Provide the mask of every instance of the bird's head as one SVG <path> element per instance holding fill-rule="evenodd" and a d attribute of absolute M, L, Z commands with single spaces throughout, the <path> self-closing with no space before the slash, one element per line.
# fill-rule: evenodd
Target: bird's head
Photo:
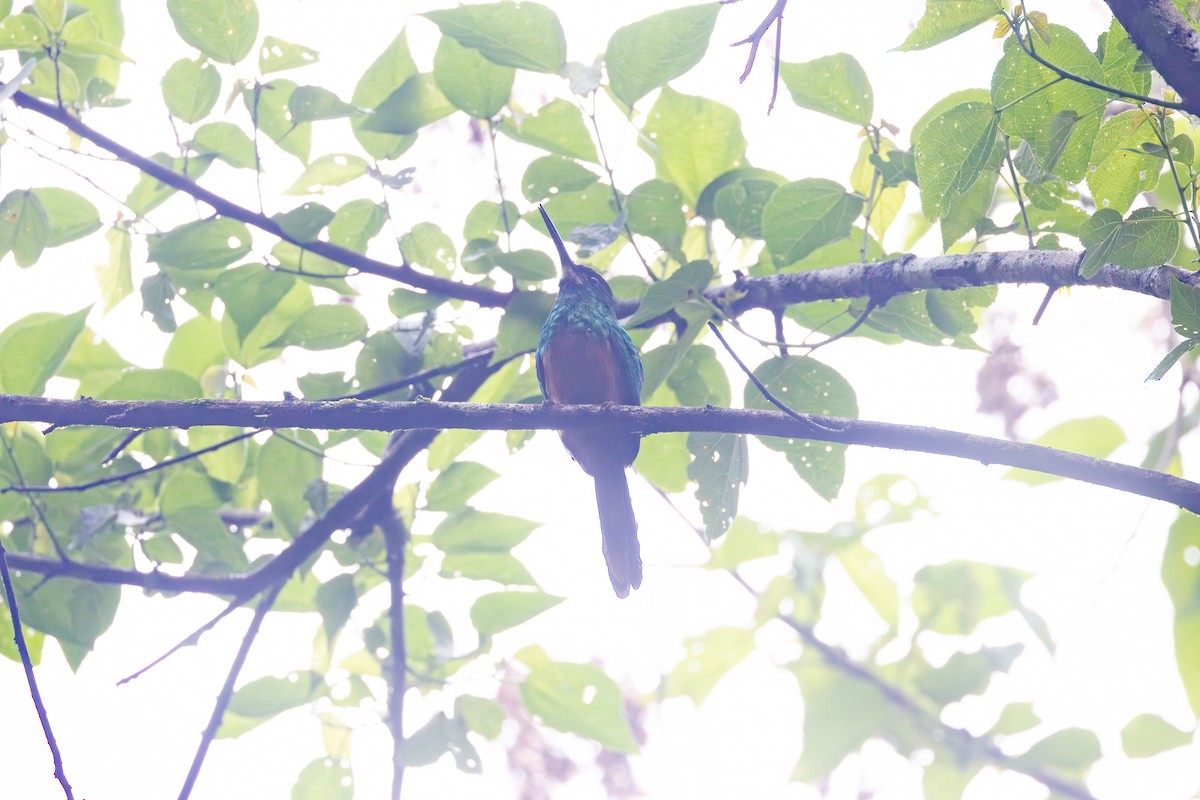
<path fill-rule="evenodd" d="M 559 286 L 559 295 L 582 299 L 586 298 L 598 301 L 615 313 L 615 299 L 611 288 L 603 277 L 593 269 L 585 266 L 573 263 L 564 264 Z"/>

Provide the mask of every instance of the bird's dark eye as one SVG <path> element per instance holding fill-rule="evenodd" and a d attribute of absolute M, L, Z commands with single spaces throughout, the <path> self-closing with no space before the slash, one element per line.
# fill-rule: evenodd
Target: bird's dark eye
<path fill-rule="evenodd" d="M 589 280 L 593 286 L 599 288 L 602 283 L 602 279 L 597 275 L 590 275 Z"/>

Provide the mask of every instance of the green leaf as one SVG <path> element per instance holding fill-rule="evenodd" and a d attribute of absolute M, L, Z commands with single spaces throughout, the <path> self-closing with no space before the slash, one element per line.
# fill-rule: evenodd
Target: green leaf
<path fill-rule="evenodd" d="M 368 325 L 361 312 L 351 306 L 340 304 L 312 306 L 301 314 L 271 346 L 295 346 L 314 351 L 336 349 L 364 339 L 368 332 Z"/>
<path fill-rule="evenodd" d="M 711 181 L 729 170 L 742 166 L 745 156 L 746 143 L 736 111 L 707 98 L 683 95 L 669 88 L 663 89 L 649 113 L 638 144 L 653 157 L 657 176 L 678 186 L 688 206 L 694 206 L 701 192 Z"/>
<path fill-rule="evenodd" d="M 530 114 L 516 114 L 501 119 L 497 126 L 498 130 L 516 141 L 538 147 L 551 153 L 599 164 L 597 151 L 584 121 L 582 113 L 576 105 L 559 97 Z"/>
<path fill-rule="evenodd" d="M 365 253 L 368 244 L 382 229 L 387 219 L 387 211 L 384 205 L 365 199 L 357 199 L 349 202 L 338 209 L 328 226 L 329 241 L 356 252 Z"/>
<path fill-rule="evenodd" d="M 800 107 L 812 110 L 852 123 L 865 126 L 870 123 L 873 112 L 873 93 L 865 71 L 854 57 L 845 53 L 837 53 L 803 63 L 783 63 L 779 65 L 780 76 L 789 90 L 793 100 Z"/>
<path fill-rule="evenodd" d="M 755 649 L 754 631 L 732 626 L 720 626 L 707 631 L 703 635 L 686 638 L 683 643 L 686 654 L 683 659 L 674 666 L 664 679 L 666 697 L 687 696 L 699 707 L 723 677 Z"/>
<path fill-rule="evenodd" d="M 905 41 L 896 50 L 907 51 L 925 49 L 955 37 L 996 16 L 998 12 L 995 0 L 926 0 L 925 12 Z"/>
<path fill-rule="evenodd" d="M 41 187 L 30 190 L 40 203 L 47 218 L 48 226 L 45 239 L 45 247 L 54 247 L 86 236 L 102 227 L 99 215 L 94 205 L 84 197 L 70 190 L 54 187 Z"/>
<path fill-rule="evenodd" d="M 315 592 L 315 605 L 322 618 L 322 627 L 325 633 L 327 643 L 332 645 L 338 634 L 348 620 L 358 601 L 358 593 L 355 587 L 353 575 L 347 574 L 339 574 L 320 584 Z"/>
<path fill-rule="evenodd" d="M 1154 117 L 1138 109 L 1132 109 L 1105 120 L 1101 127 L 1091 154 L 1091 162 L 1085 179 L 1098 208 L 1110 208 L 1122 214 L 1128 210 L 1139 194 L 1152 190 L 1157 186 L 1164 162 L 1160 158 L 1133 152 L 1145 142 L 1158 142 L 1154 130 L 1156 121 Z M 1171 138 L 1169 129 L 1166 139 Z"/>
<path fill-rule="evenodd" d="M 327 694 L 328 690 L 322 676 L 313 671 L 291 672 L 287 677 L 268 676 L 254 680 L 237 689 L 230 699 L 225 717 L 217 734 L 218 738 L 230 738 L 239 736 L 284 711 L 307 704 Z"/>
<path fill-rule="evenodd" d="M 621 693 L 616 683 L 597 667 L 590 664 L 551 662 L 535 644 L 517 653 L 518 658 L 530 665 L 529 677 L 520 686 L 521 697 L 528 712 L 541 722 L 555 729 L 593 739 L 605 747 L 623 753 L 636 753 L 638 746 L 624 713 Z"/>
<path fill-rule="evenodd" d="M 403 287 L 397 287 L 391 291 L 388 297 L 388 305 L 389 311 L 399 319 L 413 314 L 423 313 L 436 308 L 446 302 L 447 298 L 434 294 L 407 289 Z"/>
<path fill-rule="evenodd" d="M 1100 459 L 1109 457 L 1118 447 L 1127 441 L 1123 428 L 1110 418 L 1103 416 L 1085 418 L 1068 420 L 1053 427 L 1036 439 L 1034 443 L 1061 450 L 1078 453 Z M 1021 469 L 1014 469 L 1004 476 L 1033 486 L 1061 479 L 1057 476 Z"/>
<path fill-rule="evenodd" d="M 300 45 L 287 42 L 269 35 L 264 37 L 259 53 L 259 72 L 264 75 L 273 72 L 296 68 L 317 62 L 319 58 L 317 51 Z"/>
<path fill-rule="evenodd" d="M 682 243 L 686 225 L 686 219 L 682 208 L 683 202 L 679 189 L 672 183 L 659 179 L 653 179 L 639 185 L 631 192 L 626 200 L 629 227 L 634 233 L 650 237 L 665 250 L 683 260 Z"/>
<path fill-rule="evenodd" d="M 13 190 L 0 201 L 0 257 L 12 251 L 17 265 L 24 268 L 32 266 L 37 262 L 48 243 L 50 232 L 50 220 L 38 196 L 31 190 Z"/>
<path fill-rule="evenodd" d="M 526 538 L 539 524 L 531 521 L 508 515 L 491 512 L 481 512 L 467 506 L 445 520 L 433 531 L 432 538 L 433 545 L 447 554 L 482 552 L 499 552 L 506 553 Z"/>
<path fill-rule="evenodd" d="M 667 379 L 667 384 L 675 394 L 680 404 L 691 406 L 713 405 L 720 407 L 729 407 L 731 403 L 731 391 L 728 377 L 723 366 L 717 359 L 714 349 L 706 345 L 692 345 L 684 356 L 679 366 Z"/>
<path fill-rule="evenodd" d="M 1028 575 L 1015 569 L 965 561 L 954 561 L 943 564 L 923 567 L 916 573 L 912 599 L 913 607 L 923 628 L 950 635 L 969 635 L 982 620 L 1005 615 L 1019 605 L 1019 592 Z"/>
<path fill-rule="evenodd" d="M 1057 732 L 1036 743 L 1025 753 L 1017 758 L 1016 762 L 1023 767 L 1040 770 L 1046 769 L 1069 775 L 1081 775 L 1102 757 L 1099 739 L 1094 732 L 1080 728 L 1069 728 Z"/>
<path fill-rule="evenodd" d="M 242 60 L 252 49 L 257 38 L 259 21 L 258 10 L 254 0 L 167 0 L 167 9 L 179 35 L 186 43 L 198 49 L 205 55 L 221 63 L 234 64 Z"/>
<path fill-rule="evenodd" d="M 306 495 L 309 484 L 321 478 L 323 460 L 321 456 L 283 438 L 277 430 L 260 448 L 255 465 L 258 482 L 263 496 L 271 505 L 273 517 L 287 532 L 294 536 L 299 533 L 310 507 Z M 315 447 L 317 438 L 309 431 L 299 431 L 287 435 Z"/>
<path fill-rule="evenodd" d="M 115 617 L 120 597 L 120 587 L 66 578 L 44 582 L 41 576 L 28 572 L 13 576 L 14 589 L 20 599 L 20 613 L 23 624 L 55 637 L 64 647 L 64 652 L 72 669 L 77 669 L 85 656 L 94 646 L 96 639 L 110 627 Z"/>
<path fill-rule="evenodd" d="M 404 28 L 368 68 L 356 84 L 351 101 L 357 108 L 368 109 L 376 108 L 418 71 L 407 44 L 406 32 Z M 403 154 L 415 141 L 415 135 L 403 135 L 383 134 L 362 130 L 362 126 L 369 117 L 359 117 L 352 121 L 352 129 L 355 136 L 368 154 L 377 159 L 391 159 Z"/>
<path fill-rule="evenodd" d="M 489 60 L 477 50 L 465 47 L 452 38 L 443 36 L 434 55 L 433 77 L 441 91 L 452 104 L 472 117 L 478 119 L 491 119 L 504 107 L 510 96 L 515 77 L 515 70 L 509 67 L 500 66 Z"/>
<path fill-rule="evenodd" d="M 217 70 L 206 58 L 196 59 L 180 59 L 168 68 L 162 79 L 162 95 L 169 113 L 185 122 L 194 123 L 206 117 L 214 108 L 221 89 L 221 79 Z"/>
<path fill-rule="evenodd" d="M 332 91 L 319 86 L 304 85 L 296 87 L 288 99 L 288 110 L 295 125 L 308 122 L 356 116 L 361 113 L 356 107 L 343 101 Z"/>
<path fill-rule="evenodd" d="M 182 400 L 202 397 L 203 393 L 196 379 L 173 369 L 150 369 L 134 368 L 122 372 L 118 379 L 98 394 L 98 399 L 115 400 Z"/>
<path fill-rule="evenodd" d="M 510 552 L 453 552 L 446 555 L 438 574 L 445 578 L 463 578 L 475 580 L 489 580 L 505 585 L 515 585 L 536 587 L 537 583 L 527 569 Z"/>
<path fill-rule="evenodd" d="M 456 253 L 453 240 L 438 226 L 432 223 L 423 222 L 416 225 L 407 233 L 400 237 L 400 250 L 408 262 L 429 270 L 437 275 L 448 277 L 455 269 Z"/>
<path fill-rule="evenodd" d="M 1194 714 L 1200 714 L 1200 517 L 1182 510 L 1170 529 L 1161 567 L 1161 577 L 1174 609 L 1174 635 L 1175 655 L 1179 673 Z"/>
<path fill-rule="evenodd" d="M 403 764 L 410 766 L 422 766 L 434 763 L 444 754 L 448 752 L 453 755 L 458 769 L 471 774 L 477 774 L 482 770 L 479 754 L 466 736 L 467 730 L 463 720 L 448 718 L 445 713 L 437 713 L 427 724 L 407 738 L 399 757 Z"/>
<path fill-rule="evenodd" d="M 974 653 L 955 652 L 942 667 L 918 674 L 915 682 L 924 694 L 941 706 L 960 700 L 965 696 L 983 694 L 995 672 L 1007 672 L 1016 658 L 1024 650 L 1024 645 L 1018 643 L 1002 647 L 985 647 Z"/>
<path fill-rule="evenodd" d="M 237 125 L 227 122 L 212 122 L 200 126 L 196 131 L 190 146 L 199 154 L 210 154 L 224 161 L 231 166 L 242 169 L 255 169 L 258 163 L 253 142 L 247 134 Z"/>
<path fill-rule="evenodd" d="M 803 750 L 792 775 L 793 780 L 808 783 L 820 781 L 849 754 L 857 750 L 867 739 L 889 733 L 896 737 L 906 734 L 912 737 L 911 723 L 906 715 L 896 714 L 876 686 L 829 665 L 807 647 L 801 658 L 792 665 L 804 699 Z"/>
<path fill-rule="evenodd" d="M 1200 337 L 1200 288 L 1181 282 L 1176 277 L 1171 280 L 1170 295 L 1170 303 L 1172 323 L 1177 333 L 1186 338 Z"/>
<path fill-rule="evenodd" d="M 63 315 L 47 312 L 35 312 L 13 323 L 0 332 L 0 388 L 5 394 L 39 396 L 45 391 L 46 382 L 57 372 L 83 330 L 89 307 L 68 315 Z"/>
<path fill-rule="evenodd" d="M 438 25 L 443 35 L 454 38 L 463 46 L 479 50 L 486 58 L 499 65 L 540 72 L 557 73 L 565 60 L 566 43 L 564 34 L 557 16 L 549 7 L 533 2 L 513 2 L 507 1 L 473 5 L 428 12 L 423 15 Z"/>
<path fill-rule="evenodd" d="M 1080 239 L 1087 250 L 1079 268 L 1080 276 L 1086 279 L 1095 276 L 1105 264 L 1111 264 L 1128 269 L 1139 269 L 1164 264 L 1177 252 L 1181 233 L 1180 224 L 1169 211 L 1144 207 L 1135 210 L 1124 220 L 1116 210 L 1104 208 L 1098 210 L 1081 226 Z"/>
<path fill-rule="evenodd" d="M 480 463 L 469 461 L 456 461 L 440 473 L 427 489 L 425 508 L 431 511 L 454 512 L 466 506 L 468 500 L 498 477 L 499 473 Z"/>
<path fill-rule="evenodd" d="M 178 190 L 146 174 L 142 174 L 125 201 L 131 210 L 140 215 L 144 215 L 160 205 Z M 202 176 L 207 170 L 213 159 L 209 157 L 193 158 L 173 158 L 163 153 L 158 153 L 151 158 L 155 162 L 168 167 L 171 171 L 195 180 Z"/>
<path fill-rule="evenodd" d="M 711 570 L 730 570 L 747 561 L 773 556 L 779 554 L 781 538 L 778 534 L 763 530 L 760 526 L 740 516 L 734 520 L 725 536 L 711 551 L 711 557 L 705 567 Z"/>
<path fill-rule="evenodd" d="M 342 185 L 366 174 L 368 163 L 360 157 L 352 154 L 335 153 L 325 155 L 313 160 L 291 186 L 286 190 L 286 194 L 297 195 L 321 193 L 327 188 Z"/>
<path fill-rule="evenodd" d="M 1151 70 L 1142 68 L 1145 64 L 1145 58 L 1118 21 L 1114 17 L 1108 31 L 1103 36 L 1102 64 L 1104 73 L 1104 84 L 1118 88 L 1130 93 L 1144 96 L 1150 93 L 1152 82 Z"/>
<path fill-rule="evenodd" d="M 883 561 L 878 554 L 863 545 L 861 539 L 837 549 L 836 557 L 858 589 L 891 630 L 895 630 L 899 620 L 899 593 L 895 583 L 886 573 Z"/>
<path fill-rule="evenodd" d="M 549 155 L 534 159 L 527 167 L 521 182 L 522 192 L 526 199 L 532 203 L 541 202 L 557 194 L 585 189 L 597 182 L 599 178 L 595 173 L 572 159 L 556 155 Z"/>
<path fill-rule="evenodd" d="M 696 215 L 712 220 L 721 220 L 736 237 L 762 238 L 762 213 L 764 207 L 777 188 L 788 182 L 784 177 L 768 170 L 751 167 L 744 167 L 722 174 L 705 187 L 697 202 Z"/>
<path fill-rule="evenodd" d="M 695 494 L 705 526 L 706 536 L 710 542 L 725 534 L 737 515 L 740 489 L 748 480 L 749 454 L 745 437 L 741 435 L 713 432 L 692 432 L 687 435 L 687 446 L 693 461 L 687 466 L 687 478 L 697 482 Z"/>
<path fill-rule="evenodd" d="M 498 267 L 519 280 L 534 282 L 539 282 L 556 276 L 558 270 L 551 258 L 540 250 L 525 249 L 510 251 L 496 251 L 490 258 Z"/>
<path fill-rule="evenodd" d="M 854 418 L 858 415 L 857 399 L 852 387 L 838 372 L 810 357 L 789 356 L 769 359 L 755 369 L 754 374 L 778 400 L 797 412 Z M 831 500 L 836 496 L 844 479 L 846 446 L 809 440 L 763 437 L 762 441 L 769 448 L 784 453 L 797 474 L 823 498 Z M 754 385 L 747 383 L 744 392 L 744 403 L 747 408 L 770 410 L 775 408 Z"/>
<path fill-rule="evenodd" d="M 803 258 L 821 246 L 848 236 L 852 225 L 863 209 L 864 201 L 860 196 L 849 193 L 841 185 L 826 179 L 803 179 L 780 187 L 773 193 L 763 209 L 762 220 L 763 238 L 777 268 L 783 268 Z"/>
<path fill-rule="evenodd" d="M 923 214 L 932 221 L 942 218 L 948 211 L 954 198 L 967 192 L 976 182 L 983 171 L 996 169 L 1002 156 L 997 137 L 999 116 L 991 104 L 970 102 L 956 106 L 930 121 L 924 128 L 914 148 L 914 156 L 921 196 Z"/>
<path fill-rule="evenodd" d="M 353 800 L 355 792 L 352 772 L 349 761 L 328 757 L 322 757 L 312 761 L 303 767 L 297 776 L 290 795 L 291 800 Z"/>
<path fill-rule="evenodd" d="M 50 33 L 43 22 L 34 15 L 26 13 L 19 13 L 0 20 L 0 49 L 33 50 L 48 45 L 50 38 Z"/>
<path fill-rule="evenodd" d="M 514 355 L 532 350 L 536 347 L 542 326 L 548 315 L 554 301 L 553 296 L 543 292 L 528 291 L 517 294 L 507 305 L 500 321 L 497 336 L 497 350 L 490 363 L 499 363 Z"/>
<path fill-rule="evenodd" d="M 147 237 L 148 251 L 148 260 L 167 266 L 183 269 L 202 269 L 225 266 L 246 255 L 250 251 L 251 235 L 243 222 L 223 217 L 219 217 L 186 223 L 164 234 L 153 234 Z"/>
<path fill-rule="evenodd" d="M 225 443 L 220 449 L 201 455 L 198 459 L 208 475 L 215 480 L 231 485 L 236 484 L 242 476 L 247 461 L 248 445 L 246 440 L 230 441 L 243 433 L 243 429 L 225 426 L 207 426 L 188 428 L 188 447 L 194 452 L 212 446 Z"/>
<path fill-rule="evenodd" d="M 292 121 L 288 105 L 291 96 L 298 84 L 285 78 L 275 77 L 268 83 L 248 87 L 243 93 L 243 100 L 258 128 L 287 153 L 291 154 L 307 165 L 311 148 L 312 128 L 311 122 L 297 124 Z"/>
<path fill-rule="evenodd" d="M 124 227 L 113 227 L 106 234 L 106 239 L 109 244 L 109 255 L 106 263 L 96 265 L 96 275 L 103 299 L 105 312 L 111 311 L 119 302 L 132 293 L 132 241 L 129 231 Z"/>
<path fill-rule="evenodd" d="M 359 127 L 361 131 L 399 135 L 413 135 L 422 127 L 450 115 L 457 109 L 442 92 L 431 73 L 420 73 L 409 78 L 376 107 L 373 112 Z"/>
<path fill-rule="evenodd" d="M 323 229 L 330 223 L 334 216 L 334 212 L 319 203 L 311 202 L 306 202 L 286 212 L 273 215 L 272 220 L 278 224 L 285 235 L 294 240 L 307 243 L 316 240 Z"/>
<path fill-rule="evenodd" d="M 1005 52 L 992 77 L 992 104 L 1001 111 L 1000 128 L 1012 136 L 1026 141 L 1032 149 L 1032 154 L 1042 169 L 1068 181 L 1080 181 L 1085 175 L 1107 97 L 1104 92 L 1074 81 L 1063 81 L 1052 71 L 1029 58 L 1011 36 L 1005 43 Z M 1103 70 L 1095 57 L 1074 31 L 1058 25 L 1050 25 L 1051 39 L 1050 44 L 1038 43 L 1039 55 L 1070 73 L 1097 82 L 1103 81 Z M 1064 131 L 1060 115 L 1068 115 L 1072 122 L 1065 142 L 1055 135 Z"/>
<path fill-rule="evenodd" d="M 713 267 L 708 261 L 693 261 L 681 267 L 664 280 L 651 284 L 643 296 L 638 308 L 625 324 L 630 327 L 636 327 L 642 323 L 658 317 L 674 309 L 680 304 L 698 297 L 708 285 L 713 276 Z"/>
<path fill-rule="evenodd" d="M 1121 731 L 1122 748 L 1130 758 L 1147 758 L 1168 750 L 1185 746 L 1193 740 L 1193 733 L 1179 729 L 1159 716 L 1147 712 L 1133 718 Z"/>
<path fill-rule="evenodd" d="M 617 29 L 609 40 L 604 58 L 611 89 L 618 100 L 630 107 L 652 90 L 664 86 L 671 80 L 684 74 L 698 64 L 706 52 L 720 7 L 715 4 L 689 6 L 662 12 Z"/>
<path fill-rule="evenodd" d="M 471 621 L 480 636 L 490 636 L 521 624 L 559 604 L 564 598 L 550 595 L 537 591 L 506 591 L 482 595 L 473 604 L 470 611 Z"/>
<path fill-rule="evenodd" d="M 489 739 L 496 739 L 500 734 L 505 715 L 504 711 L 496 700 L 469 695 L 459 695 L 455 700 L 455 716 L 463 719 L 471 730 Z"/>
<path fill-rule="evenodd" d="M 295 278 L 290 275 L 266 269 L 258 265 L 246 264 L 222 273 L 215 283 L 215 291 L 225 304 L 226 317 L 233 322 L 239 342 L 245 342 L 250 335 L 269 312 L 276 307 L 296 284 Z"/>

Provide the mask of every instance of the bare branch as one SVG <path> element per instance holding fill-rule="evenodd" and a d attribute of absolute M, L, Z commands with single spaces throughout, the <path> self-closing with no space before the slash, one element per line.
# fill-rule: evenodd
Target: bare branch
<path fill-rule="evenodd" d="M 0 541 L 0 577 L 2 577 L 6 601 L 14 634 L 14 638 L 26 676 L 28 686 L 51 753 L 54 766 L 54 773 L 63 790 L 67 800 L 73 800 L 72 788 L 66 777 L 60 751 L 48 718 L 48 713 L 39 690 L 34 673 L 32 661 L 25 639 L 14 589 L 10 573 L 7 552 Z"/>
<path fill-rule="evenodd" d="M 267 591 L 255 610 L 254 615 L 228 673 L 226 680 L 219 693 L 208 725 L 203 733 L 192 763 L 179 796 L 180 800 L 190 797 L 208 749 L 216 735 L 225 711 L 233 694 L 234 686 L 264 619 L 286 582 L 281 580 Z"/>
<path fill-rule="evenodd" d="M 17 90 L 12 99 L 17 105 L 56 121 L 74 133 L 113 154 L 125 162 L 165 184 L 184 192 L 212 207 L 217 214 L 241 221 L 308 251 L 362 272 L 387 278 L 446 297 L 462 299 L 487 307 L 502 307 L 512 295 L 482 286 L 467 284 L 422 273 L 407 264 L 389 264 L 328 242 L 320 241 L 302 241 L 290 235 L 273 219 L 231 201 L 165 166 L 137 153 L 95 130 L 64 109 Z"/>
<path fill-rule="evenodd" d="M 31 421 L 125 427 L 214 425 L 408 431 L 400 440 L 419 450 L 441 429 L 506 430 L 566 430 L 593 425 L 601 419 L 615 431 L 631 430 L 642 434 L 706 431 L 798 438 L 944 455 L 991 464 L 1003 464 L 1087 482 L 1169 502 L 1200 514 L 1200 484 L 1162 473 L 1044 447 L 934 428 L 813 415 L 794 419 L 782 413 L 741 409 L 658 407 L 550 406 L 526 404 L 477 404 L 433 401 L 409 403 L 356 402 L 134 401 L 63 400 L 0 396 L 0 422 Z M 382 469 L 392 456 L 386 454 L 381 466 L 338 501 L 328 514 L 299 536 L 279 557 L 245 579 L 254 595 L 281 574 L 289 574 L 337 528 L 346 527 L 365 506 L 364 493 L 380 492 L 395 473 Z M 451 387 L 478 373 L 478 369 L 464 372 Z"/>

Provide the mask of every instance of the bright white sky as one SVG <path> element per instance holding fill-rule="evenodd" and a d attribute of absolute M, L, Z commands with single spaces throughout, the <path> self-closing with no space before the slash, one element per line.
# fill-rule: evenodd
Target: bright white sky
<path fill-rule="evenodd" d="M 994 479 L 1005 470 L 927 456 L 855 449 L 842 499 L 827 505 L 800 483 L 780 457 L 756 448 L 741 510 L 751 518 L 783 529 L 822 530 L 851 512 L 856 485 L 879 473 L 903 472 L 935 500 L 940 516 L 919 526 L 883 529 L 868 537 L 901 583 L 928 559 L 985 558 L 1035 572 L 1023 599 L 1046 619 L 1060 647 L 1053 657 L 1033 645 L 988 697 L 1031 699 L 1048 725 L 1037 736 L 1074 724 L 1096 729 L 1115 765 L 1094 771 L 1090 786 L 1100 797 L 1186 797 L 1200 784 L 1196 748 L 1150 766 L 1120 759 L 1119 731 L 1133 715 L 1151 710 L 1184 727 L 1193 725 L 1171 658 L 1170 607 L 1156 575 L 1172 509 L 1110 491 L 1061 483 L 1035 490 Z M 632 482 L 648 572 L 642 590 L 616 601 L 600 566 L 591 481 L 573 468 L 553 435 L 543 434 L 512 459 L 493 436 L 468 455 L 504 469 L 504 476 L 475 499 L 480 508 L 522 514 L 545 523 L 518 552 L 547 591 L 569 599 L 528 627 L 496 638 L 498 658 L 536 636 L 555 659 L 602 662 L 610 677 L 638 692 L 650 692 L 680 657 L 679 638 L 722 624 L 745 624 L 752 607 L 740 588 L 688 567 L 705 560 L 704 546 L 642 481 Z M 221 607 L 211 600 L 149 601 L 130 591 L 115 624 L 76 676 L 49 645 L 38 675 L 77 795 L 94 799 L 174 796 L 249 615 L 239 615 L 130 686 L 114 688 L 115 680 L 146 663 Z M 800 741 L 801 708 L 792 676 L 775 667 L 798 652 L 790 636 L 765 628 L 759 650 L 725 679 L 700 710 L 677 698 L 652 709 L 646 720 L 650 744 L 635 762 L 636 780 L 651 798 L 815 798 L 817 791 L 787 783 Z M 1062 400 L 1025 418 L 1020 433 L 1029 439 L 1065 419 L 1105 413 L 1123 424 L 1132 443 L 1116 458 L 1139 461 L 1142 442 L 1174 412 L 1173 375 L 1158 385 L 1141 381 L 1163 353 L 1157 303 L 1116 291 L 1080 290 L 1056 298 L 1038 329 L 1028 325 L 1043 291 L 1005 288 L 996 315 L 1008 316 L 1028 367 L 1052 375 Z M 797 2 L 784 22 L 784 60 L 802 61 L 842 50 L 861 60 L 874 86 L 876 114 L 906 131 L 929 104 L 956 89 L 987 86 L 1000 46 L 984 28 L 927 53 L 893 53 L 924 7 L 920 0 Z M 749 0 L 723 10 L 707 60 L 674 86 L 726 102 L 742 113 L 752 162 L 795 178 L 813 176 L 845 181 L 860 143 L 849 126 L 793 107 L 785 92 L 768 119 L 770 44 L 746 86 L 737 85 L 747 51 L 726 47 L 753 29 L 770 4 Z M 977 416 L 974 380 L 981 354 L 848 340 L 819 355 L 852 380 L 864 418 L 1000 435 L 999 421 Z M 349 95 L 357 76 L 406 21 L 399 8 L 415 13 L 444 3 L 347 0 L 337 4 L 261 0 L 262 32 L 319 49 L 322 62 L 290 76 Z M 315 713 L 301 709 L 210 751 L 195 798 L 283 798 L 299 768 L 322 751 Z M 403 163 L 418 165 L 418 190 L 393 208 L 401 226 L 428 219 L 455 233 L 468 206 L 494 189 L 490 154 L 469 149 L 465 121 L 456 116 L 427 135 Z M 61 797 L 18 664 L 0 662 L 0 702 L 7 711 L 0 738 L 6 798 Z M 95 243 L 52 251 L 62 260 L 27 271 L 0 262 L 0 323 L 36 310 L 70 311 L 92 302 Z M 137 62 L 124 73 L 121 94 L 154 105 L 161 73 L 188 49 L 175 39 L 163 6 L 141 3 L 129 16 L 125 50 Z M 571 59 L 589 63 L 618 25 L 681 4 L 675 0 L 600 3 L 550 2 L 564 21 Z M 908 798 L 919 793 L 919 770 L 879 747 L 835 773 L 829 797 Z M 409 772 L 405 796 L 509 797 L 513 791 L 501 750 L 482 747 L 487 777 L 466 777 L 447 764 Z M 307 667 L 316 620 L 288 616 L 269 621 L 243 673 L 245 679 Z M 174 139 L 164 114 L 146 114 L 134 124 L 127 110 L 89 115 L 89 123 L 146 153 L 170 148 Z M 126 356 L 151 367 L 160 357 L 132 297 L 105 320 L 90 319 Z M 390 744 L 379 725 L 356 733 L 354 756 L 359 798 L 385 797 Z M 264 397 L 276 398 L 296 375 L 332 368 L 342 356 L 295 354 L 253 373 Z M 650 167 L 630 132 L 608 116 L 605 143 L 625 189 L 644 181 Z M 6 147 L 1 190 L 65 181 L 58 168 Z M 1107 25 L 1103 2 L 1038 2 L 1036 6 L 1091 40 Z M 819 629 L 826 639 L 860 651 L 876 633 L 869 612 L 852 605 Z M 970 799 L 1043 796 L 1027 780 L 990 773 L 975 781 Z M 204 182 L 252 206 L 251 184 L 217 164 Z M 516 98 L 529 109 L 557 89 L 552 79 L 521 75 Z M 468 606 L 470 598 L 445 598 L 434 579 L 408 585 L 416 604 Z M 418 62 L 427 66 L 436 40 L 434 26 L 416 18 L 408 27 Z M 963 704 L 958 716 L 974 729 L 988 728 L 1000 705 L 987 699 Z M 382 326 L 387 285 L 372 283 L 362 301 L 363 312 Z M 523 149 L 502 140 L 506 178 L 512 186 L 524 167 Z M 344 130 L 336 123 L 319 126 L 313 153 L 337 150 Z M 268 165 L 282 187 L 299 173 L 296 161 L 281 158 Z M 468 689 L 490 695 L 495 676 L 486 669 L 468 677 Z M 413 700 L 406 727 L 415 730 L 436 707 Z M 111 177 L 118 196 L 133 180 L 132 170 L 116 170 Z M 570 797 L 599 798 L 601 789 L 579 780 Z M 766 353 L 737 337 L 733 345 L 753 361 Z M 593 758 L 588 745 L 566 745 L 584 764 Z M 1006 641 L 1006 627 L 992 626 L 984 639 Z M 766 319 L 745 320 L 767 334 Z M 353 620 L 368 625 L 378 608 Z"/>

